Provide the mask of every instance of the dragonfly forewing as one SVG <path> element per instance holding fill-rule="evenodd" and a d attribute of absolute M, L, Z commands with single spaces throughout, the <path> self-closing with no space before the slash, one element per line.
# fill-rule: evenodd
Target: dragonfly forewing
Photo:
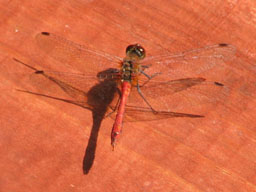
<path fill-rule="evenodd" d="M 45 52 L 47 56 L 49 56 L 63 64 L 64 63 L 69 65 L 77 69 L 82 72 L 89 73 L 94 73 L 95 75 L 99 72 L 104 70 L 108 68 L 118 67 L 122 60 L 122 58 L 115 56 L 110 55 L 106 53 L 99 51 L 93 49 L 73 42 L 64 38 L 51 33 L 46 32 L 42 32 L 36 35 L 36 40 L 39 47 Z"/>

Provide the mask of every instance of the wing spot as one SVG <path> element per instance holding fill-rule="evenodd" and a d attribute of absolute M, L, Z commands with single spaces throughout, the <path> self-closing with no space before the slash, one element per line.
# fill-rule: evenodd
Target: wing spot
<path fill-rule="evenodd" d="M 46 35 L 49 36 L 51 34 L 48 32 L 41 32 L 42 35 Z"/>

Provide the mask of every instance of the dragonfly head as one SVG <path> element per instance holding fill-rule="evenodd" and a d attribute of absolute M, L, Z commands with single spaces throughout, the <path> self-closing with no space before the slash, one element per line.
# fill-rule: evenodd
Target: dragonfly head
<path fill-rule="evenodd" d="M 145 53 L 145 49 L 139 44 L 132 44 L 134 45 L 129 45 L 126 49 L 126 53 L 127 57 L 141 60 L 144 59 L 146 54 Z"/>

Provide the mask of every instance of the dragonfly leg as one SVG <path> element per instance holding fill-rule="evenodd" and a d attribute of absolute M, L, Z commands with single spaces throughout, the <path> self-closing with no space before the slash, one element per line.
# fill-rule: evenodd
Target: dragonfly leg
<path fill-rule="evenodd" d="M 105 116 L 104 118 L 107 118 L 108 117 L 116 111 L 117 111 L 120 101 L 121 95 L 121 93 L 119 89 L 118 90 L 119 97 L 117 102 L 114 107 L 115 108 L 109 107 L 113 110 L 106 115 Z"/>
<path fill-rule="evenodd" d="M 154 110 L 152 106 L 150 104 L 146 99 L 142 93 L 140 88 L 139 84 L 137 84 L 137 88 L 138 92 L 143 99 L 146 103 L 151 109 L 153 112 L 156 112 L 156 110 Z"/>
<path fill-rule="evenodd" d="M 139 86 L 142 87 L 146 84 L 153 78 L 156 76 L 162 74 L 160 73 L 154 73 L 154 74 L 150 76 L 146 73 L 143 71 L 145 70 L 141 70 L 140 73 L 141 73 L 147 77 L 149 79 L 141 85 Z"/>
<path fill-rule="evenodd" d="M 120 100 L 120 97 L 114 108 L 113 110 L 111 107 L 112 111 L 107 114 L 106 114 L 104 118 L 106 118 L 110 116 L 117 110 Z"/>

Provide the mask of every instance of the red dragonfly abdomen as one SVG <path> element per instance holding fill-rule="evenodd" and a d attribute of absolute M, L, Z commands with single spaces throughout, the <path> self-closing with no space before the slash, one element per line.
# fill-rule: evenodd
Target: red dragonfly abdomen
<path fill-rule="evenodd" d="M 122 84 L 122 89 L 121 93 L 122 93 L 120 102 L 117 113 L 114 125 L 113 126 L 111 134 L 111 144 L 113 147 L 114 148 L 116 140 L 119 138 L 122 130 L 122 126 L 124 115 L 125 110 L 125 106 L 127 102 L 127 99 L 130 93 L 131 89 L 131 83 L 128 81 L 124 81 Z"/>

